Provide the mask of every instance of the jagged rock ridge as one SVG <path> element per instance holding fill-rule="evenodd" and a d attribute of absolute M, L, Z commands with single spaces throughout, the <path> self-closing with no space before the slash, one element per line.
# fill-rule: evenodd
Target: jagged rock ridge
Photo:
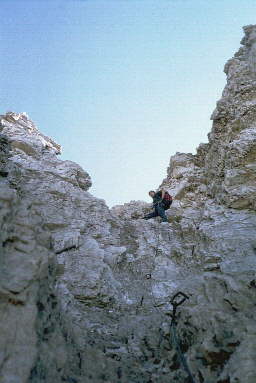
<path fill-rule="evenodd" d="M 25 114 L 8 113 L 1 116 L 0 137 L 1 154 L 0 159 L 0 244 L 0 314 L 1 332 L 0 383 L 116 382 L 127 383 L 188 382 L 187 375 L 181 368 L 175 349 L 170 341 L 170 297 L 180 289 L 191 297 L 181 308 L 178 329 L 181 345 L 196 381 L 211 383 L 255 383 L 254 357 L 256 350 L 255 333 L 256 245 L 255 184 L 256 152 L 256 53 L 256 26 L 246 26 L 241 48 L 226 65 L 227 84 L 212 116 L 213 126 L 209 136 L 209 143 L 200 145 L 196 155 L 178 153 L 171 158 L 166 179 L 161 184 L 176 197 L 169 214 L 169 224 L 161 224 L 156 220 L 144 221 L 139 218 L 149 209 L 148 203 L 134 202 L 109 210 L 104 201 L 94 197 L 88 192 L 91 182 L 89 175 L 75 163 L 58 159 L 60 147 L 49 138 L 41 134 Z"/>

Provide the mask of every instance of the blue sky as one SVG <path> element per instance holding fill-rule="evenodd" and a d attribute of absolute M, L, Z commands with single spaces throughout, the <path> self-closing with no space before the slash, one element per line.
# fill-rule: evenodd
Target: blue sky
<path fill-rule="evenodd" d="M 1 113 L 8 111 L 27 112 L 43 133 L 50 136 L 63 146 L 62 158 L 77 162 L 91 175 L 93 183 L 91 193 L 105 200 L 110 206 L 136 199 L 149 201 L 147 191 L 158 187 L 165 176 L 170 157 L 177 152 L 194 152 L 200 142 L 206 142 L 211 125 L 210 116 L 225 84 L 224 64 L 238 50 L 240 41 L 243 35 L 242 26 L 256 23 L 256 0 L 157 0 L 153 1 L 141 0 L 26 0 L 1 0 L 0 51 L 1 85 Z"/>

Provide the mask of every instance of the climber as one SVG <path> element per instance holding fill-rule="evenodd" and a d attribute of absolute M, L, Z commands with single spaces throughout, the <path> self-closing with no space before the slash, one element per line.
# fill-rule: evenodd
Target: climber
<path fill-rule="evenodd" d="M 169 193 L 162 189 L 163 190 L 161 190 L 157 192 L 151 190 L 149 193 L 153 200 L 153 204 L 154 212 L 151 213 L 146 215 L 143 219 L 148 219 L 159 216 L 162 218 L 162 222 L 168 222 L 167 215 L 166 217 L 165 210 L 166 210 L 170 208 L 172 202 L 172 198 Z"/>

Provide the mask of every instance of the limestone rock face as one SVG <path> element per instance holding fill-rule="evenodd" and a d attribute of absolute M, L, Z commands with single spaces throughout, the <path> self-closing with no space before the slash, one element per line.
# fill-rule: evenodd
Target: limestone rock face
<path fill-rule="evenodd" d="M 208 143 L 199 145 L 196 155 L 178 153 L 171 158 L 166 178 L 160 186 L 174 196 L 173 207 L 167 212 L 169 223 L 160 223 L 157 218 L 147 221 L 141 219 L 152 207 L 143 201 L 135 201 L 109 209 L 103 200 L 94 197 L 87 191 L 91 185 L 91 178 L 77 163 L 59 160 L 60 146 L 40 132 L 25 114 L 8 113 L 1 116 L 0 133 L 0 327 L 0 383 L 86 383 L 92 382 L 149 383 L 190 382 L 179 359 L 171 333 L 171 297 L 180 290 L 190 298 L 178 308 L 177 333 L 181 348 L 196 383 L 256 383 L 254 356 L 256 352 L 255 330 L 256 254 L 255 174 L 256 164 L 256 44 L 256 26 L 246 26 L 241 48 L 226 65 L 227 84 L 212 116 L 213 124 Z"/>
<path fill-rule="evenodd" d="M 123 204 L 125 205 L 117 205 L 112 208 L 111 211 L 122 220 L 127 219 L 134 219 L 143 218 L 144 216 L 152 211 L 152 204 L 149 204 L 143 201 L 131 201 L 128 203 Z"/>

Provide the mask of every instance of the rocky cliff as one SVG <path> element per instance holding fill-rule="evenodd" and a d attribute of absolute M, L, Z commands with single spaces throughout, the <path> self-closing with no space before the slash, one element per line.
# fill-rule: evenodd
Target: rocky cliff
<path fill-rule="evenodd" d="M 190 298 L 178 309 L 177 336 L 195 382 L 204 383 L 256 383 L 254 362 L 256 351 L 255 303 L 256 285 L 256 216 L 255 212 L 256 126 L 256 26 L 246 26 L 241 48 L 226 65 L 227 84 L 212 116 L 213 124 L 208 143 L 199 145 L 196 155 L 178 153 L 171 158 L 166 178 L 161 185 L 176 197 L 168 213 L 169 223 L 162 224 L 155 220 L 144 221 L 140 218 L 151 208 L 145 202 L 133 202 L 109 209 L 103 200 L 94 197 L 88 192 L 91 182 L 89 175 L 76 163 L 59 160 L 60 147 L 48 137 L 41 134 L 25 114 L 8 113 L 1 116 L 0 135 L 0 252 L 0 324 L 1 328 L 0 383 L 83 383 L 92 382 L 149 383 L 190 382 L 187 372 L 183 369 L 170 333 L 171 296 L 180 290 Z"/>

